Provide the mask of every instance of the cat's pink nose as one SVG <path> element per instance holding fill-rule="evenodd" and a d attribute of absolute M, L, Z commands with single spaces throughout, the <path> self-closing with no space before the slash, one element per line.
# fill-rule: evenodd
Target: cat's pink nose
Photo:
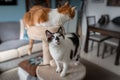
<path fill-rule="evenodd" d="M 60 45 L 60 42 L 57 42 L 57 45 Z"/>
<path fill-rule="evenodd" d="M 60 45 L 60 41 L 58 40 L 56 40 L 56 44 L 59 45 Z"/>

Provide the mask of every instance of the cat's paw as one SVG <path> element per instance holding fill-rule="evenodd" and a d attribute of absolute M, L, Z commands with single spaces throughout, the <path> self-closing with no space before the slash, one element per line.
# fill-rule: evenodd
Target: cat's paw
<path fill-rule="evenodd" d="M 66 75 L 66 73 L 62 72 L 60 75 L 60 77 L 65 77 Z"/>
<path fill-rule="evenodd" d="M 62 72 L 61 71 L 61 68 L 57 68 L 56 71 L 58 73 Z"/>
<path fill-rule="evenodd" d="M 27 55 L 31 55 L 31 51 L 26 52 L 29 54 Z"/>
<path fill-rule="evenodd" d="M 80 65 L 80 63 L 81 62 L 77 61 L 73 64 L 76 66 Z"/>

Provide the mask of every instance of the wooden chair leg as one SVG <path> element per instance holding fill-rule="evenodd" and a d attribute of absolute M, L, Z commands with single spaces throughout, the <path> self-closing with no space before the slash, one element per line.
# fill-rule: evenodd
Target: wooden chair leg
<path fill-rule="evenodd" d="M 108 45 L 104 44 L 102 55 L 102 59 L 104 59 L 104 55 L 106 51 L 107 47 L 107 46 Z"/>
<path fill-rule="evenodd" d="M 119 65 L 120 53 L 119 55 L 120 49 L 120 38 L 119 40 L 118 47 L 117 47 L 115 60 L 115 65 Z"/>
<path fill-rule="evenodd" d="M 99 53 L 100 49 L 99 51 L 100 47 L 100 43 L 98 43 L 97 52 L 97 57 L 99 57 Z"/>
<path fill-rule="evenodd" d="M 92 40 L 91 46 L 91 50 L 93 50 L 94 41 Z"/>
<path fill-rule="evenodd" d="M 110 53 L 112 56 L 113 52 L 114 48 L 112 47 L 111 46 Z"/>

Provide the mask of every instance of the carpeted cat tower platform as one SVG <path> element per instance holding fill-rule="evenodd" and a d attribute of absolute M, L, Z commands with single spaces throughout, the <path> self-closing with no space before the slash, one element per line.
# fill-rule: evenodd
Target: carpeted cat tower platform
<path fill-rule="evenodd" d="M 83 80 L 86 74 L 86 69 L 84 65 L 82 64 L 76 65 L 72 65 L 72 63 L 69 67 L 68 72 L 67 70 L 67 75 L 66 76 L 62 78 L 61 76 L 60 78 L 60 73 L 56 73 L 56 67 L 52 67 L 48 65 L 49 66 L 38 66 L 36 70 L 37 76 L 39 79 L 40 80 Z"/>

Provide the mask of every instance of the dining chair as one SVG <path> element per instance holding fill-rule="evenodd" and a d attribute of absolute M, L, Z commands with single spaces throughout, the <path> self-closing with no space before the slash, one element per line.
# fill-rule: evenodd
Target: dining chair
<path fill-rule="evenodd" d="M 92 32 L 90 32 L 89 39 L 89 40 L 93 41 L 91 43 L 91 49 L 93 49 L 94 42 L 97 42 L 98 43 L 97 50 L 97 55 L 99 58 L 100 46 L 101 42 L 102 42 L 110 37 L 108 36 L 102 35 L 98 33 Z M 96 19 L 95 16 L 88 16 L 86 17 L 87 23 L 87 28 L 88 28 L 93 25 L 93 27 L 96 23 Z"/>
<path fill-rule="evenodd" d="M 110 49 L 110 54 L 113 54 L 114 48 L 115 50 L 118 46 L 118 44 L 119 40 L 115 38 L 111 38 L 109 39 L 108 39 L 103 42 L 104 44 L 103 48 L 102 59 L 104 59 L 106 51 L 109 45 Z"/>

